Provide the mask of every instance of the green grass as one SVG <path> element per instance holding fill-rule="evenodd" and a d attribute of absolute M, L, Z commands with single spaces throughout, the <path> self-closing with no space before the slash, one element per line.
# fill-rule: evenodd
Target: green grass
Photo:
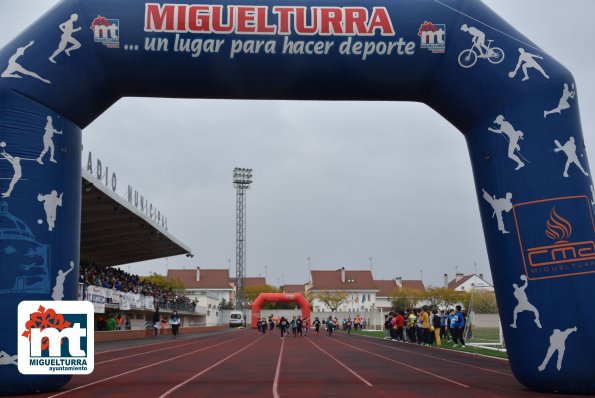
<path fill-rule="evenodd" d="M 467 345 L 464 349 L 459 346 L 455 348 L 452 342 L 443 341 L 441 345 L 441 349 L 453 350 L 483 355 L 494 357 L 503 358 L 507 359 L 507 353 L 499 351 L 476 347 Z M 383 331 L 370 331 L 368 330 L 364 331 L 358 330 L 356 331 L 352 329 L 351 334 L 355 335 L 368 336 L 383 339 L 385 335 Z M 498 333 L 496 328 L 496 334 Z"/>

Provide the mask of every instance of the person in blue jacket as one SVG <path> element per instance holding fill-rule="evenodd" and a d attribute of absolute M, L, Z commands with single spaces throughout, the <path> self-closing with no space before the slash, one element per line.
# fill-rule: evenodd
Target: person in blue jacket
<path fill-rule="evenodd" d="M 457 347 L 457 344 L 460 342 L 462 348 L 465 348 L 464 334 L 465 324 L 465 317 L 461 309 L 461 305 L 456 305 L 456 312 L 454 318 L 455 323 L 454 324 L 454 343 L 453 347 Z"/>

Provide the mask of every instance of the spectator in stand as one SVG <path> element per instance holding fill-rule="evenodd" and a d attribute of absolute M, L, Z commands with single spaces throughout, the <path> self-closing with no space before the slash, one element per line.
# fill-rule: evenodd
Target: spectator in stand
<path fill-rule="evenodd" d="M 141 281 L 137 275 L 132 275 L 113 267 L 100 267 L 93 264 L 81 264 L 80 271 L 80 281 L 86 285 L 93 285 L 111 289 L 154 297 L 155 305 L 164 308 L 185 308 L 189 311 L 193 312 L 197 302 L 192 302 L 189 297 L 176 295 L 174 291 L 170 289 L 163 289 L 147 281 Z"/>

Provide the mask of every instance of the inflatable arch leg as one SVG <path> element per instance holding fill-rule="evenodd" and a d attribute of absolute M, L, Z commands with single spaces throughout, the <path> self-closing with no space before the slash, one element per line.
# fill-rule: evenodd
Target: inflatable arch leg
<path fill-rule="evenodd" d="M 0 327 L 0 396 L 60 388 L 67 377 L 23 376 L 16 369 L 20 325 L 16 324 L 16 306 L 21 300 L 76 299 L 76 269 L 79 259 L 81 130 L 122 96 L 315 100 L 380 100 L 425 102 L 466 135 L 491 267 L 511 367 L 516 378 L 531 389 L 544 392 L 595 393 L 595 367 L 591 366 L 595 353 L 591 303 L 595 300 L 595 230 L 593 218 L 593 186 L 581 131 L 577 90 L 572 75 L 559 63 L 509 25 L 478 0 L 384 0 L 329 4 L 306 0 L 297 5 L 264 0 L 257 5 L 237 4 L 230 0 L 212 4 L 131 0 L 64 1 L 0 50 L 0 301 L 6 317 Z"/>

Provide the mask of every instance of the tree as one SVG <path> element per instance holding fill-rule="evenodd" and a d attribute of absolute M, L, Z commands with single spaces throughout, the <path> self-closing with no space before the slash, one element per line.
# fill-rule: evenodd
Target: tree
<path fill-rule="evenodd" d="M 280 291 L 276 288 L 268 285 L 260 285 L 256 286 L 250 286 L 243 289 L 243 295 L 244 299 L 247 303 L 251 305 L 258 296 L 259 294 L 264 293 L 276 293 Z M 265 306 L 262 307 L 265 308 Z"/>
<path fill-rule="evenodd" d="M 488 291 L 477 290 L 473 292 L 472 303 L 473 308 L 472 309 L 475 313 L 484 314 L 498 314 L 498 309 L 495 294 L 494 292 Z"/>
<path fill-rule="evenodd" d="M 335 312 L 340 306 L 342 304 L 346 302 L 348 297 L 348 293 L 341 291 L 322 291 L 317 293 L 313 293 L 313 297 L 324 303 L 331 311 L 331 312 Z"/>
<path fill-rule="evenodd" d="M 168 279 L 164 276 L 153 272 L 150 276 L 143 277 L 141 280 L 144 282 L 148 282 L 158 287 L 166 290 L 170 289 L 175 290 L 184 290 L 184 286 L 182 282 L 178 279 Z"/>
<path fill-rule="evenodd" d="M 442 287 L 431 287 L 426 290 L 427 299 L 431 306 L 436 306 L 441 307 L 445 309 L 453 308 L 457 303 L 463 303 L 467 302 L 465 299 L 467 293 L 459 291 Z"/>
<path fill-rule="evenodd" d="M 227 302 L 224 297 L 219 304 L 218 309 L 221 310 L 233 310 L 234 308 L 234 304 L 230 302 Z"/>
<path fill-rule="evenodd" d="M 422 291 L 418 290 L 409 288 L 395 288 L 390 294 L 389 296 L 394 309 L 399 310 L 404 310 L 410 308 L 414 308 L 421 299 L 425 298 Z"/>

